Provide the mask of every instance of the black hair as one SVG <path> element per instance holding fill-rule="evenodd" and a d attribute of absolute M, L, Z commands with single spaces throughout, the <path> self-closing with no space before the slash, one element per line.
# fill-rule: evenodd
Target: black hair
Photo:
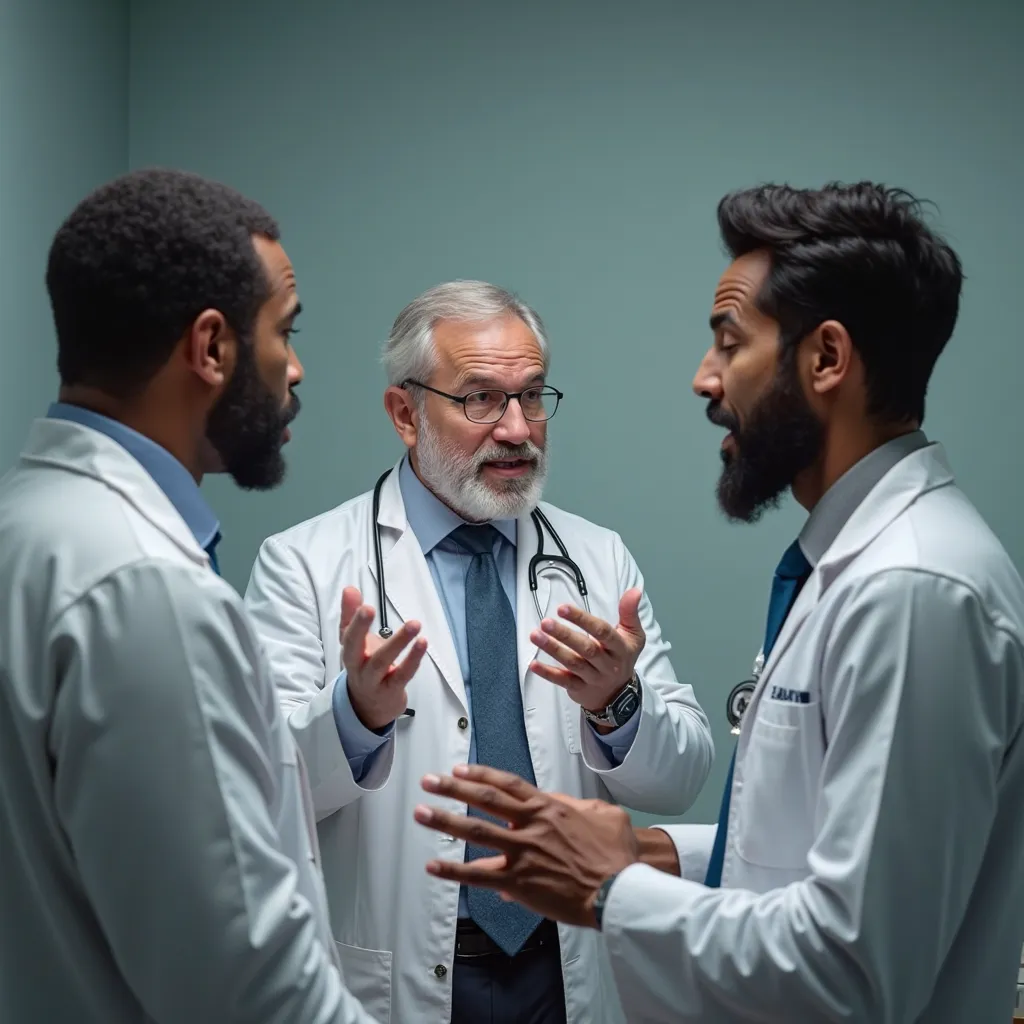
<path fill-rule="evenodd" d="M 779 323 L 783 357 L 790 357 L 797 344 L 824 321 L 832 319 L 844 324 L 864 364 L 869 414 L 885 422 L 923 422 L 927 387 L 933 368 L 951 335 L 957 319 L 963 275 L 958 255 L 921 218 L 921 202 L 905 191 L 867 182 L 846 185 L 832 183 L 817 191 L 770 184 L 728 194 L 718 205 L 718 223 L 725 245 L 734 259 L 755 251 L 767 251 L 771 266 L 757 306 Z"/>
<path fill-rule="evenodd" d="M 145 169 L 120 176 L 84 198 L 59 229 L 50 248 L 46 277 L 58 342 L 58 369 L 63 385 L 86 384 L 124 398 L 140 391 L 169 359 L 176 344 L 203 309 L 217 308 L 244 343 L 250 340 L 256 314 L 269 295 L 269 281 L 251 240 L 255 234 L 277 241 L 280 232 L 274 219 L 258 204 L 229 187 L 191 173 L 165 169 Z"/>

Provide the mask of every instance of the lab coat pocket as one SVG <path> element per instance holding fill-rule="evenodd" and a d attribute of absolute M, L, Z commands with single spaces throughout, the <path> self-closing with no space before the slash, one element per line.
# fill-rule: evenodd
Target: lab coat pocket
<path fill-rule="evenodd" d="M 813 735 L 819 727 L 819 707 L 818 703 L 781 705 L 763 701 L 758 707 L 744 758 L 735 825 L 735 848 L 739 857 L 751 864 L 767 868 L 792 870 L 803 867 L 813 839 L 813 785 L 817 778 L 817 770 L 811 770 Z"/>
<path fill-rule="evenodd" d="M 381 1024 L 389 1024 L 391 1017 L 391 996 L 392 952 L 375 950 L 349 945 L 336 941 L 335 943 L 341 962 L 346 987 L 361 1004 L 366 1011 Z"/>

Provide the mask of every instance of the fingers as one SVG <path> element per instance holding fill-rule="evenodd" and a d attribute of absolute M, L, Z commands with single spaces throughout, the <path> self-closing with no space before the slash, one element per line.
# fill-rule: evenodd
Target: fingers
<path fill-rule="evenodd" d="M 543 642 L 546 638 L 551 637 L 565 645 L 582 657 L 586 661 L 593 662 L 607 653 L 603 645 L 591 636 L 551 619 L 545 618 L 540 623 L 541 632 L 535 631 L 531 634 L 531 639 L 536 643 L 538 639 Z M 537 645 L 542 646 L 542 642 Z"/>
<path fill-rule="evenodd" d="M 421 627 L 419 622 L 412 620 L 404 623 L 395 631 L 394 635 L 382 643 L 366 660 L 366 669 L 376 678 L 383 678 L 391 666 L 398 658 L 402 652 L 419 632 Z"/>
<path fill-rule="evenodd" d="M 361 667 L 365 655 L 366 643 L 369 628 L 375 614 L 374 609 L 365 605 L 361 605 L 354 614 L 348 626 L 342 633 L 341 639 L 342 647 L 342 662 L 348 672 L 352 672 Z"/>
<path fill-rule="evenodd" d="M 580 679 L 593 682 L 598 671 L 594 663 L 583 657 L 574 650 L 548 634 L 535 632 L 531 634 L 531 639 L 537 646 L 559 662 Z"/>
<path fill-rule="evenodd" d="M 414 817 L 419 824 L 457 839 L 462 839 L 476 846 L 492 849 L 505 853 L 518 849 L 522 844 L 520 833 L 516 830 L 498 825 L 479 817 L 456 814 L 439 808 L 420 805 L 415 808 Z"/>
<path fill-rule="evenodd" d="M 503 855 L 481 858 L 469 862 L 431 861 L 426 864 L 427 872 L 436 877 L 474 886 L 499 889 L 508 882 L 507 860 Z"/>
<path fill-rule="evenodd" d="M 584 813 L 591 811 L 603 809 L 604 807 L 608 806 L 606 802 L 598 799 L 584 799 L 572 797 L 562 793 L 552 792 L 548 794 L 552 800 Z"/>
<path fill-rule="evenodd" d="M 611 624 L 573 605 L 563 605 L 558 608 L 558 616 L 578 626 L 604 646 L 610 650 L 617 651 L 623 648 L 622 638 Z"/>
<path fill-rule="evenodd" d="M 343 639 L 344 632 L 348 627 L 362 603 L 362 596 L 357 587 L 345 587 L 342 594 L 341 615 L 339 630 L 339 639 Z"/>
<path fill-rule="evenodd" d="M 536 805 L 510 794 L 506 790 L 485 782 L 475 782 L 434 775 L 426 775 L 421 782 L 422 788 L 427 792 L 447 797 L 487 813 L 494 817 L 518 826 L 526 822 L 536 809 Z"/>
<path fill-rule="evenodd" d="M 619 605 L 619 628 L 639 637 L 645 637 L 645 632 L 639 616 L 639 607 L 643 592 L 638 588 L 631 588 L 622 595 Z"/>
<path fill-rule="evenodd" d="M 421 637 L 415 641 L 408 655 L 398 664 L 393 667 L 383 679 L 385 685 L 404 686 L 410 681 L 418 670 L 423 657 L 428 647 L 427 639 Z"/>
<path fill-rule="evenodd" d="M 578 675 L 564 668 L 556 666 L 550 666 L 538 661 L 533 661 L 529 667 L 530 671 L 550 682 L 565 689 L 569 689 L 581 685 L 581 681 Z"/>
<path fill-rule="evenodd" d="M 476 764 L 468 765 L 455 765 L 452 774 L 457 780 L 478 783 L 493 786 L 523 801 L 543 797 L 542 792 L 518 775 L 485 765 Z M 440 780 L 443 784 L 447 778 L 442 776 Z"/>

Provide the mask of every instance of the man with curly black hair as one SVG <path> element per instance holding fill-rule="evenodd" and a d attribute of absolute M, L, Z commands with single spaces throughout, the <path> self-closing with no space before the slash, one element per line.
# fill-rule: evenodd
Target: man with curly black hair
<path fill-rule="evenodd" d="M 848 1021 L 894 1024 L 993 1024 L 1010 1019 L 1024 921 L 1024 584 L 1003 547 L 954 481 L 945 452 L 922 433 L 927 384 L 957 320 L 963 272 L 954 251 L 923 221 L 921 204 L 902 191 L 862 183 L 809 190 L 770 186 L 728 195 L 719 206 L 719 224 L 732 261 L 720 280 L 711 313 L 712 343 L 693 382 L 712 422 L 726 428 L 718 500 L 729 518 L 750 522 L 789 490 L 809 514 L 801 533 L 784 554 L 773 578 L 764 639 L 750 682 L 731 695 L 729 712 L 739 731 L 717 825 L 670 825 L 634 831 L 625 812 L 610 805 L 542 794 L 518 778 L 475 765 L 423 781 L 425 790 L 496 815 L 512 829 L 438 808 L 418 807 L 419 822 L 500 853 L 468 864 L 434 861 L 427 868 L 435 876 L 496 889 L 551 919 L 602 930 L 628 1020 L 716 1024 Z"/>
<path fill-rule="evenodd" d="M 19 462 L 0 484 L 0 916 L 0 1020 L 29 1022 L 319 1022 L 373 1024 L 344 985 L 330 931 L 303 763 L 279 710 L 267 667 L 238 595 L 217 573 L 218 522 L 198 489 L 205 472 L 228 472 L 243 488 L 272 488 L 285 474 L 281 450 L 299 403 L 293 392 L 303 373 L 290 342 L 299 308 L 295 276 L 273 219 L 257 204 L 224 185 L 178 171 L 144 170 L 123 176 L 87 196 L 59 229 L 51 247 L 46 277 L 58 340 L 59 401 L 33 425 Z"/>

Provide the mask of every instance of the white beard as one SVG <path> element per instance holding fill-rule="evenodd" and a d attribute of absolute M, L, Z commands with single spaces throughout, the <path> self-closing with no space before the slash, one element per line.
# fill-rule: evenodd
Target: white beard
<path fill-rule="evenodd" d="M 422 415 L 416 448 L 417 468 L 424 483 L 446 504 L 467 522 L 487 522 L 492 520 L 517 518 L 536 507 L 541 499 L 547 473 L 547 452 L 528 440 L 517 447 L 489 444 L 468 455 L 451 442 L 441 437 L 433 430 L 426 417 Z M 481 468 L 484 463 L 511 458 L 525 458 L 534 460 L 534 465 L 525 476 L 488 484 L 482 477 Z"/>

